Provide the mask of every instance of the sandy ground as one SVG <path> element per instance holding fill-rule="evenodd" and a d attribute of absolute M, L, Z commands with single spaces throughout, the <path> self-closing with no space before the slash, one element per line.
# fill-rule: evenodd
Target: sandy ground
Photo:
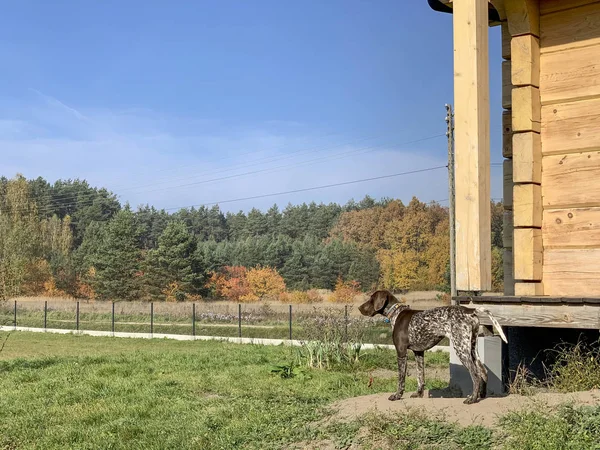
<path fill-rule="evenodd" d="M 410 398 L 411 392 L 406 392 L 402 400 L 392 402 L 387 399 L 391 393 L 368 395 L 344 400 L 333 404 L 333 409 L 337 411 L 329 420 L 347 421 L 371 411 L 400 413 L 415 409 L 435 417 L 464 426 L 475 425 L 481 425 L 492 427 L 496 425 L 498 417 L 512 411 L 538 405 L 542 405 L 550 408 L 563 403 L 574 402 L 580 405 L 600 405 L 600 390 L 589 391 L 566 394 L 550 393 L 541 393 L 531 396 L 510 395 L 503 397 L 490 397 L 482 400 L 478 403 L 470 405 L 463 404 L 464 398 L 441 398 L 448 392 L 436 391 L 426 391 L 424 398 Z"/>

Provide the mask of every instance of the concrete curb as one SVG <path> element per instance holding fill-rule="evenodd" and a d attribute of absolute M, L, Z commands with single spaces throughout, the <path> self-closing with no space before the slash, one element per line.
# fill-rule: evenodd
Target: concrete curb
<path fill-rule="evenodd" d="M 73 334 L 103 337 L 138 338 L 149 339 L 170 339 L 182 341 L 213 340 L 242 344 L 271 345 L 280 345 L 301 346 L 304 341 L 299 340 L 279 339 L 247 338 L 211 336 L 200 336 L 154 333 L 113 332 L 109 331 L 77 330 L 33 328 L 28 327 L 0 326 L 0 331 L 18 331 L 61 334 Z M 377 348 L 394 349 L 394 345 L 362 344 L 361 349 L 373 349 Z M 439 351 L 443 352 L 450 352 L 449 347 L 445 346 L 435 346 L 428 351 L 433 352 Z"/>

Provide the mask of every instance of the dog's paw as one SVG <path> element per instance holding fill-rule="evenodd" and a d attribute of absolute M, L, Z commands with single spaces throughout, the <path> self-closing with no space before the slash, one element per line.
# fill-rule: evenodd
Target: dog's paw
<path fill-rule="evenodd" d="M 462 402 L 465 404 L 473 404 L 478 402 L 479 400 L 480 399 L 472 395 L 470 395 Z"/>
<path fill-rule="evenodd" d="M 423 391 L 418 391 L 416 392 L 412 394 L 411 393 L 411 398 L 422 398 L 423 396 Z"/>
<path fill-rule="evenodd" d="M 388 400 L 393 401 L 400 400 L 402 398 L 403 394 L 404 393 L 393 393 L 388 399 Z"/>

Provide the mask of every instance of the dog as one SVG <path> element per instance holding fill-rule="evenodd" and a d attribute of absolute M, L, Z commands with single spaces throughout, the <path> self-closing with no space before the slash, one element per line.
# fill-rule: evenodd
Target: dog
<path fill-rule="evenodd" d="M 476 403 L 487 395 L 487 372 L 477 353 L 476 345 L 479 328 L 479 319 L 475 312 L 487 314 L 502 340 L 507 343 L 507 339 L 499 323 L 488 310 L 480 307 L 474 309 L 461 306 L 442 306 L 423 311 L 414 310 L 398 301 L 396 297 L 386 290 L 378 290 L 371 295 L 369 300 L 359 306 L 359 310 L 363 316 L 373 317 L 377 314 L 385 316 L 391 322 L 393 342 L 397 353 L 398 375 L 398 391 L 389 397 L 390 402 L 401 399 L 404 393 L 407 362 L 407 350 L 412 350 L 416 359 L 418 375 L 418 389 L 411 397 L 423 397 L 424 385 L 424 352 L 436 345 L 445 337 L 449 339 L 462 363 L 468 370 L 473 382 L 473 392 L 465 399 L 464 404 Z"/>

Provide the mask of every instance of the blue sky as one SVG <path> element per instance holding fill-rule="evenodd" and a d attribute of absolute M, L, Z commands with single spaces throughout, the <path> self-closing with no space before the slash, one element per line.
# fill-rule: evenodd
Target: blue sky
<path fill-rule="evenodd" d="M 160 208 L 172 208 L 285 191 L 446 165 L 445 104 L 453 102 L 452 17 L 429 9 L 426 0 L 373 2 L 346 0 L 287 2 L 264 0 L 253 2 L 232 1 L 174 2 L 139 0 L 90 2 L 22 0 L 5 4 L 0 19 L 1 82 L 0 87 L 0 141 L 2 174 L 10 177 L 19 172 L 30 178 L 42 176 L 49 180 L 79 178 L 109 189 L 134 206 L 145 202 Z M 224 211 L 308 201 L 344 203 L 351 198 L 388 196 L 408 201 L 414 194 L 424 201 L 447 199 L 447 172 L 443 170 L 281 196 L 221 204 Z M 490 30 L 492 139 L 492 162 L 501 162 L 500 40 L 498 27 Z M 493 167 L 492 197 L 501 197 L 501 167 Z"/>

